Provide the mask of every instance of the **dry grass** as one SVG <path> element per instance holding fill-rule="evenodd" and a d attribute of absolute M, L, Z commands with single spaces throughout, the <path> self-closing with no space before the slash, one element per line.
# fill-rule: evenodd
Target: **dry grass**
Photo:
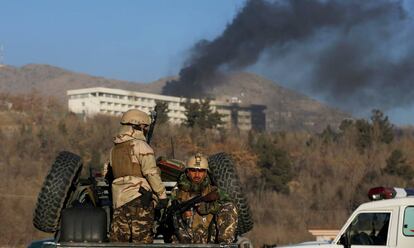
<path fill-rule="evenodd" d="M 362 154 L 355 146 L 355 138 L 353 134 L 348 134 L 336 142 L 327 142 L 313 134 L 302 132 L 291 132 L 280 134 L 267 134 L 273 139 L 277 147 L 286 151 L 290 156 L 294 173 L 293 179 L 289 182 L 290 194 L 286 195 L 264 190 L 257 155 L 253 153 L 248 136 L 235 132 L 201 131 L 181 127 L 161 126 L 156 128 L 153 143 L 157 155 L 172 156 L 171 142 L 173 144 L 175 158 L 184 160 L 189 154 L 200 151 L 206 154 L 212 154 L 223 151 L 232 154 L 237 166 L 240 177 L 251 206 L 255 225 L 254 229 L 247 234 L 257 247 L 266 244 L 287 244 L 314 239 L 307 230 L 314 227 L 329 228 L 339 228 L 345 221 L 350 212 L 360 203 L 367 200 L 366 195 L 368 188 L 380 185 L 399 186 L 403 187 L 414 183 L 397 177 L 380 173 L 386 165 L 386 160 L 394 149 L 401 149 L 411 166 L 414 161 L 414 140 L 411 129 L 403 133 L 392 143 L 388 145 L 376 142 Z M 17 128 L 11 131 L 0 126 L 0 178 L 0 243 L 0 247 L 8 246 L 13 247 L 25 246 L 34 240 L 52 236 L 35 230 L 31 222 L 35 201 L 45 176 L 57 153 L 62 150 L 69 150 L 82 156 L 85 166 L 98 167 L 106 161 L 112 138 L 118 127 L 118 119 L 100 116 L 84 121 L 68 113 L 52 99 L 44 99 L 34 96 L 0 96 L 16 103 L 16 109 L 1 114 L 11 117 L 6 121 Z M 15 120 L 14 124 L 9 121 Z"/>

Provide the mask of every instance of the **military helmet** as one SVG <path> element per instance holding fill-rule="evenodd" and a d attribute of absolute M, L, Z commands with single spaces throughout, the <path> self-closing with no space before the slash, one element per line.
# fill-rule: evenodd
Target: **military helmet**
<path fill-rule="evenodd" d="M 131 109 L 127 111 L 123 114 L 123 115 L 120 123 L 126 125 L 130 124 L 131 125 L 138 125 L 142 124 L 146 125 L 150 125 L 151 121 L 151 119 L 149 116 L 149 115 L 142 111 L 135 109 Z"/>
<path fill-rule="evenodd" d="M 207 170 L 209 169 L 208 165 L 208 161 L 207 158 L 200 153 L 197 153 L 189 158 L 187 161 L 186 165 L 186 169 L 190 168 L 199 169 L 203 169 Z"/>

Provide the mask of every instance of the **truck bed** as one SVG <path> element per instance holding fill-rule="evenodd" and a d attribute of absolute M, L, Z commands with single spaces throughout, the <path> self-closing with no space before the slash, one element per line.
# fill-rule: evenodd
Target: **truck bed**
<path fill-rule="evenodd" d="M 57 243 L 53 241 L 41 241 L 36 244 L 36 242 L 31 244 L 28 248 L 33 248 L 37 247 L 42 248 L 55 248 L 59 247 L 66 248 L 92 247 L 113 248 L 138 247 L 146 247 L 163 248 L 167 247 L 172 248 L 187 248 L 191 247 L 206 248 L 237 248 L 239 244 L 233 243 L 235 244 L 179 244 L 163 243 L 145 244 L 123 243 L 91 243 L 85 242 L 79 243 L 69 242 Z"/>

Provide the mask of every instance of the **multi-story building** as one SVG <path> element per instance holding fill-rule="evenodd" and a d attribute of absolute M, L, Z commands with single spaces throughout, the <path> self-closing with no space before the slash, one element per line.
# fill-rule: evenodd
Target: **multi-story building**
<path fill-rule="evenodd" d="M 138 109 L 148 113 L 153 110 L 158 102 L 165 102 L 168 106 L 168 113 L 169 121 L 174 124 L 182 124 L 186 119 L 184 103 L 188 101 L 195 102 L 200 101 L 197 99 L 192 99 L 140 92 L 98 87 L 93 88 L 89 88 L 70 90 L 67 93 L 69 99 L 68 104 L 69 110 L 77 114 L 81 114 L 85 116 L 92 116 L 99 114 L 120 115 L 129 109 Z M 216 101 L 210 101 L 211 111 L 220 113 L 224 128 L 237 128 L 241 130 L 259 129 L 264 130 L 264 124 L 256 124 L 255 120 L 259 120 L 265 124 L 265 119 L 263 111 L 266 107 L 259 105 L 253 105 L 243 106 L 239 103 L 231 103 Z"/>

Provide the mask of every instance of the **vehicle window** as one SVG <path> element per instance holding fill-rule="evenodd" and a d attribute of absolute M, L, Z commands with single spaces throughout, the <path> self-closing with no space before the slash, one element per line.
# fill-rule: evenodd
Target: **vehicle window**
<path fill-rule="evenodd" d="M 407 236 L 414 236 L 414 206 L 410 206 L 405 209 L 403 227 L 403 234 Z"/>
<path fill-rule="evenodd" d="M 348 228 L 347 233 L 349 234 L 350 240 L 349 240 L 351 245 L 369 245 L 386 246 L 387 242 L 388 232 L 389 227 L 390 213 L 362 213 L 357 215 Z"/>

